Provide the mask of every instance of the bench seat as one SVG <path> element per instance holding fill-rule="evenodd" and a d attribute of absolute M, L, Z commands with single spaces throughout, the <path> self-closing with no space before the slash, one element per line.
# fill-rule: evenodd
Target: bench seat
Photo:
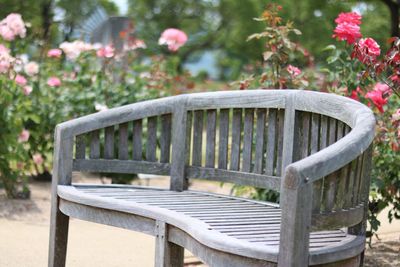
<path fill-rule="evenodd" d="M 211 251 L 206 255 L 197 255 L 207 264 L 210 253 L 218 253 L 235 254 L 250 266 L 275 266 L 278 256 L 281 219 L 281 210 L 277 204 L 223 195 L 188 190 L 182 192 L 178 192 L 157 188 L 120 185 L 102 185 L 74 184 L 69 186 L 59 185 L 57 190 L 60 198 L 60 210 L 68 216 L 143 232 L 152 235 L 157 236 L 157 222 L 165 222 L 169 228 L 169 241 L 195 250 L 197 246 L 206 246 Z M 330 260 L 335 261 L 353 258 L 360 254 L 364 248 L 364 237 L 348 234 L 345 229 L 311 232 L 309 265 L 327 264 Z"/>

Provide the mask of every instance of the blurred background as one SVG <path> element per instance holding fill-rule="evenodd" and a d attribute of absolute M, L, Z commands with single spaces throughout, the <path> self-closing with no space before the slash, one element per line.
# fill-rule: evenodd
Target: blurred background
<path fill-rule="evenodd" d="M 254 0 L 237 1 L 233 0 L 88 0 L 44 0 L 28 1 L 0 0 L 0 18 L 12 12 L 20 13 L 25 20 L 31 23 L 31 29 L 36 41 L 50 47 L 62 42 L 79 38 L 88 40 L 96 27 L 109 17 L 122 16 L 130 19 L 135 27 L 135 34 L 148 43 L 147 53 L 151 54 L 158 53 L 161 48 L 156 44 L 161 32 L 167 28 L 179 28 L 188 34 L 190 40 L 180 51 L 181 59 L 193 75 L 209 75 L 213 80 L 236 80 L 246 64 L 262 61 L 263 41 L 246 42 L 248 35 L 263 30 L 263 25 L 253 20 L 262 13 L 268 1 Z M 321 50 L 332 42 L 331 35 L 335 26 L 333 22 L 339 12 L 355 11 L 363 15 L 362 35 L 373 36 L 381 45 L 386 43 L 386 39 L 391 36 L 398 36 L 398 26 L 400 5 L 394 0 L 348 1 L 324 0 L 320 1 L 306 0 L 295 2 L 288 0 L 283 0 L 278 2 L 283 8 L 280 14 L 285 20 L 290 20 L 302 32 L 301 39 L 302 45 L 314 55 L 316 64 L 323 64 L 327 55 Z"/>

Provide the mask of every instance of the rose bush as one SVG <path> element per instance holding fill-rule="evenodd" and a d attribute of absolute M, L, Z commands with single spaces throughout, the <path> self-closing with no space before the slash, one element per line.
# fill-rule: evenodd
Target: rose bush
<path fill-rule="evenodd" d="M 343 42 L 327 46 L 325 51 L 329 53 L 326 67 L 315 68 L 312 62 L 312 56 L 298 44 L 291 42 L 289 33 L 300 34 L 290 22 L 283 24 L 282 19 L 278 14 L 281 8 L 276 5 L 269 5 L 259 21 L 265 22 L 266 27 L 264 32 L 251 35 L 249 39 L 265 38 L 264 65 L 248 67 L 253 73 L 247 73 L 245 78 L 233 85 L 239 84 L 241 89 L 254 88 L 260 87 L 265 89 L 304 88 L 326 92 L 330 92 L 350 97 L 371 107 L 375 114 L 377 121 L 377 133 L 374 143 L 373 164 L 369 212 L 369 227 L 368 232 L 370 236 L 377 231 L 380 223 L 377 219 L 377 214 L 385 208 L 389 207 L 388 217 L 390 222 L 394 219 L 400 219 L 400 163 L 400 98 L 398 97 L 400 90 L 400 39 L 391 37 L 389 41 L 392 45 L 384 55 L 379 45 L 373 38 L 363 37 L 360 31 L 362 16 L 354 12 L 344 13 L 339 14 L 335 21 L 337 24 L 332 37 Z M 278 193 L 270 190 L 256 189 L 251 192 L 254 198 L 279 201 Z M 292 62 L 302 62 L 308 67 L 303 70 L 288 64 Z M 238 193 L 249 192 L 242 188 L 238 188 Z"/>
<path fill-rule="evenodd" d="M 186 43 L 187 37 L 185 33 L 176 29 L 166 30 L 160 39 L 160 43 L 168 45 L 169 55 L 144 56 L 142 52 L 146 47 L 145 41 L 122 34 L 125 44 L 122 50 L 117 50 L 111 45 L 90 44 L 79 40 L 62 43 L 44 53 L 34 53 L 41 50 L 29 43 L 29 33 L 24 22 L 19 14 L 11 14 L 0 22 L 0 126 L 0 183 L 6 190 L 9 197 L 13 198 L 21 196 L 21 191 L 28 197 L 27 176 L 50 177 L 51 157 L 53 146 L 53 132 L 57 123 L 80 116 L 114 107 L 160 96 L 180 93 L 184 89 L 193 87 L 193 81 L 189 74 L 178 70 L 179 62 L 179 48 Z M 27 51 L 34 51 L 27 55 Z"/>

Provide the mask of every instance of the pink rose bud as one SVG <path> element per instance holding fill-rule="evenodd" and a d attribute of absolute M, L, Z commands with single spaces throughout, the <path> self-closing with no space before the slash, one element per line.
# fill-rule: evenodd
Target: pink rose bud
<path fill-rule="evenodd" d="M 32 157 L 35 164 L 39 165 L 43 164 L 44 160 L 41 154 L 37 153 L 35 153 Z"/>
<path fill-rule="evenodd" d="M 26 96 L 30 95 L 33 90 L 34 89 L 30 86 L 27 85 L 23 87 L 23 94 Z"/>
<path fill-rule="evenodd" d="M 57 87 L 61 85 L 61 82 L 59 78 L 52 76 L 54 77 L 50 77 L 47 82 L 48 85 L 52 87 Z"/>
<path fill-rule="evenodd" d="M 21 86 L 25 86 L 27 83 L 27 81 L 25 77 L 21 75 L 17 74 L 19 75 L 16 75 L 15 80 L 16 83 Z"/>
<path fill-rule="evenodd" d="M 28 141 L 30 136 L 30 132 L 28 130 L 24 129 L 23 129 L 19 135 L 18 140 L 18 142 L 23 143 L 21 142 L 26 142 Z"/>
<path fill-rule="evenodd" d="M 62 50 L 60 49 L 50 49 L 47 54 L 48 57 L 59 58 L 60 58 L 62 54 Z"/>
<path fill-rule="evenodd" d="M 182 31 L 178 29 L 170 28 L 164 31 L 159 39 L 159 45 L 168 45 L 168 49 L 173 52 L 175 52 L 187 42 L 188 38 L 185 32 Z"/>
<path fill-rule="evenodd" d="M 39 65 L 35 62 L 32 61 L 32 62 L 27 63 L 24 67 L 24 69 L 25 73 L 29 76 L 33 76 L 37 74 L 38 74 L 39 70 Z"/>

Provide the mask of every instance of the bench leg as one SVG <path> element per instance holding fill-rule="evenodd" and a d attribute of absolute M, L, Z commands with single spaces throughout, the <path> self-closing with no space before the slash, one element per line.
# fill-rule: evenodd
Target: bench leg
<path fill-rule="evenodd" d="M 58 201 L 59 203 L 58 197 L 54 197 L 57 198 L 53 200 L 51 214 L 50 238 L 49 243 L 49 248 L 48 267 L 63 267 L 65 266 L 67 247 L 68 235 L 69 221 L 69 217 L 64 214 L 59 210 L 58 205 Z"/>
<path fill-rule="evenodd" d="M 168 241 L 168 230 L 166 222 L 156 221 L 156 240 L 155 263 L 155 267 L 183 267 L 184 255 L 184 248 Z"/>

